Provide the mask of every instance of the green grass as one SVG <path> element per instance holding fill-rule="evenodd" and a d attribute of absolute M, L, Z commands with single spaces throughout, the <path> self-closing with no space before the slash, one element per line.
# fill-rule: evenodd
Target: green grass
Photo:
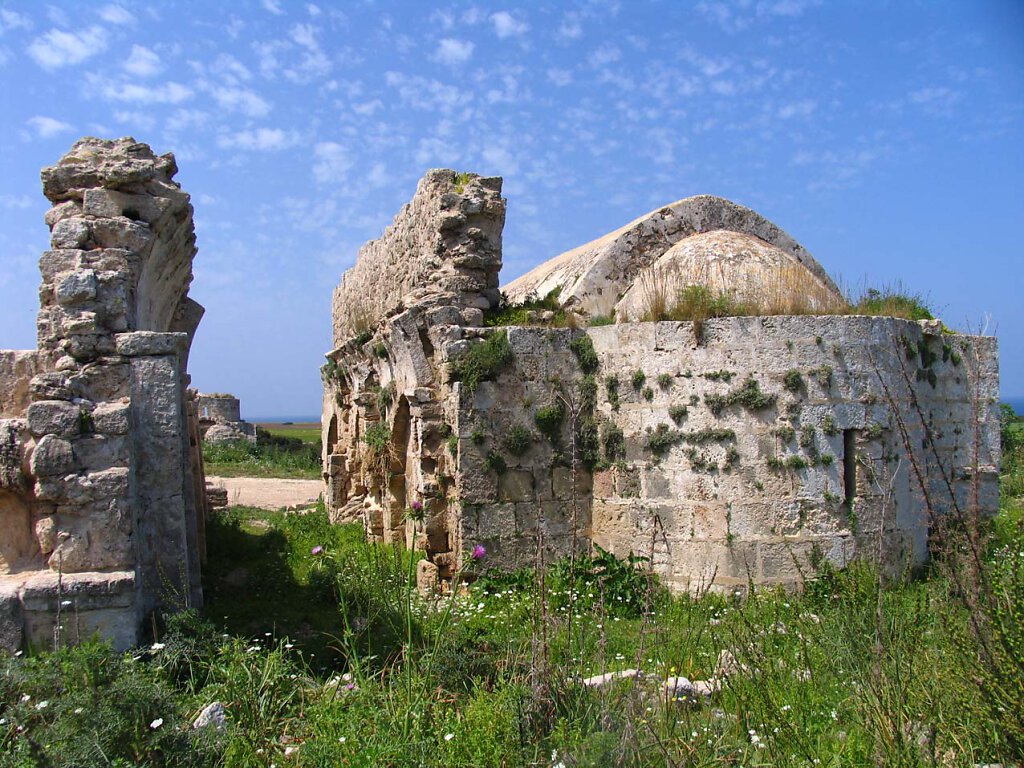
<path fill-rule="evenodd" d="M 243 441 L 221 444 L 203 444 L 205 473 L 210 476 L 315 479 L 321 478 L 321 445 L 319 428 L 314 432 L 310 425 L 279 425 L 269 430 L 260 426 L 257 431 L 257 443 Z"/>
<path fill-rule="evenodd" d="M 322 431 L 319 423 L 296 423 L 292 424 L 274 423 L 266 423 L 257 425 L 270 434 L 277 437 L 298 439 L 305 443 L 320 446 L 322 438 Z"/>
<path fill-rule="evenodd" d="M 642 557 L 626 563 L 604 554 L 552 563 L 542 589 L 532 569 L 509 573 L 487 570 L 487 556 L 473 566 L 480 578 L 467 587 L 429 602 L 410 590 L 416 559 L 397 547 L 366 543 L 359 525 L 331 526 L 323 509 L 299 516 L 235 508 L 209 521 L 205 618 L 187 613 L 159 627 L 158 645 L 119 655 L 100 645 L 0 659 L 0 767 L 123 765 L 333 766 L 337 765 L 524 766 L 813 766 L 1019 764 L 1024 756 L 1024 677 L 1018 671 L 1024 630 L 1024 518 L 1020 498 L 1006 491 L 1024 472 L 1024 453 L 1017 444 L 1004 458 L 1002 507 L 984 555 L 986 583 L 1002 607 L 988 617 L 996 663 L 986 663 L 943 557 L 922 576 L 883 583 L 872 566 L 857 562 L 841 573 L 825 567 L 799 596 L 774 590 L 695 597 L 670 595 L 650 577 Z M 658 688 L 629 677 L 602 689 L 584 688 L 579 681 L 588 675 L 639 667 L 654 675 L 709 679 L 724 650 L 734 655 L 736 668 L 710 702 L 671 702 Z M 197 733 L 188 726 L 199 709 L 214 700 L 225 703 L 229 725 L 223 733 Z"/>

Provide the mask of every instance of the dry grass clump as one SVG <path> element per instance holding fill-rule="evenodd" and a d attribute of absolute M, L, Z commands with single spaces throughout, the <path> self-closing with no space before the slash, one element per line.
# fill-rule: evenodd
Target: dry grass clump
<path fill-rule="evenodd" d="M 932 319 L 933 315 L 923 297 L 908 290 L 898 283 L 877 288 L 870 287 L 855 295 L 848 291 L 843 294 L 831 290 L 799 264 L 786 264 L 760 271 L 744 285 L 730 287 L 718 264 L 711 264 L 701 275 L 688 276 L 689 282 L 679 287 L 682 281 L 676 269 L 670 268 L 648 270 L 640 276 L 641 305 L 636 319 L 640 321 L 703 321 L 714 318 L 744 316 L 821 315 L 861 315 L 891 317 L 912 320 Z"/>

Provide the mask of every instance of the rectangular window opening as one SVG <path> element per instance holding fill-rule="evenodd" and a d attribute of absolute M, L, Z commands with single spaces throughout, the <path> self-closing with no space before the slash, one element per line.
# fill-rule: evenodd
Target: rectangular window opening
<path fill-rule="evenodd" d="M 855 444 L 856 430 L 848 429 L 843 431 L 843 471 L 845 504 L 851 505 L 857 493 L 856 484 L 856 449 Z"/>

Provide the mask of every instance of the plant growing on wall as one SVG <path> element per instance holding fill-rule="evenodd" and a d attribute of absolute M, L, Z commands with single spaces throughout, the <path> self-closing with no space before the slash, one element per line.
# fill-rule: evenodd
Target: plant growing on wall
<path fill-rule="evenodd" d="M 494 379 L 512 362 L 514 355 L 505 329 L 490 334 L 482 341 L 475 344 L 458 359 L 450 364 L 450 375 L 453 380 L 461 381 L 465 389 L 471 393 L 475 392 L 481 382 Z"/>
<path fill-rule="evenodd" d="M 535 412 L 534 417 L 535 424 L 542 434 L 546 436 L 553 444 L 560 439 L 562 425 L 565 417 L 565 410 L 561 402 L 557 402 L 551 405 L 542 407 Z"/>
<path fill-rule="evenodd" d="M 519 456 L 525 453 L 529 448 L 533 441 L 533 433 L 526 427 L 520 424 L 516 424 L 509 429 L 503 441 L 504 445 L 508 452 L 514 456 Z"/>
<path fill-rule="evenodd" d="M 576 357 L 578 363 L 583 373 L 588 374 L 596 373 L 600 365 L 599 359 L 594 348 L 592 339 L 588 335 L 584 334 L 577 337 L 570 342 L 570 348 Z"/>
<path fill-rule="evenodd" d="M 762 410 L 772 406 L 776 400 L 775 395 L 769 394 L 762 391 L 756 379 L 751 376 L 746 379 L 743 384 L 724 395 L 712 394 L 705 395 L 705 403 L 714 415 L 718 415 L 728 406 L 738 404 L 751 411 Z"/>

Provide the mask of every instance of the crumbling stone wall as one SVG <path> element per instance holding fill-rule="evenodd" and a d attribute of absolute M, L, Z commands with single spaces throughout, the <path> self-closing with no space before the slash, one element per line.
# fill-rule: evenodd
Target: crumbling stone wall
<path fill-rule="evenodd" d="M 426 587 L 460 568 L 476 544 L 487 549 L 487 564 L 516 569 L 596 544 L 622 557 L 632 553 L 651 557 L 655 569 L 674 590 L 741 589 L 750 584 L 794 584 L 813 574 L 825 561 L 841 566 L 857 555 L 879 560 L 889 573 L 927 559 L 930 532 L 938 521 L 969 509 L 983 516 L 997 510 L 999 446 L 995 339 L 945 333 L 940 323 L 843 316 L 747 317 L 691 322 L 630 323 L 582 329 L 539 327 L 483 328 L 478 308 L 432 290 L 433 282 L 403 283 L 404 298 L 388 318 L 354 333 L 346 303 L 373 292 L 374 267 L 420 257 L 404 243 L 435 242 L 431 259 L 445 259 L 436 206 L 420 198 L 434 194 L 461 208 L 479 193 L 472 184 L 456 194 L 453 172 L 432 172 L 427 179 L 447 180 L 448 186 L 424 182 L 385 237 L 360 252 L 358 293 L 347 275 L 335 299 L 335 348 L 324 369 L 324 476 L 333 520 L 362 520 L 371 536 L 426 549 L 420 582 Z M 598 312 L 603 289 L 616 301 L 634 276 L 687 232 L 726 229 L 749 233 L 784 250 L 817 278 L 832 283 L 809 254 L 771 223 L 736 205 L 701 195 L 657 212 L 656 222 L 637 222 L 538 270 L 524 290 L 546 293 L 548 282 L 577 292 L 581 309 Z M 500 366 L 482 372 L 482 382 L 459 380 L 477 344 L 504 338 Z M 500 213 L 495 199 L 487 248 L 489 261 L 500 259 Z M 461 257 L 479 238 L 466 229 L 452 231 Z M 419 232 L 417 237 L 396 238 L 395 232 Z"/>
<path fill-rule="evenodd" d="M 225 443 L 239 441 L 257 442 L 256 425 L 242 421 L 240 414 L 240 400 L 233 395 L 221 393 L 197 393 L 197 402 L 199 425 L 199 430 L 203 440 L 210 443 Z"/>
<path fill-rule="evenodd" d="M 172 155 L 156 156 L 149 147 L 128 138 L 112 141 L 88 138 L 78 141 L 59 163 L 42 171 L 43 190 L 54 206 L 46 215 L 53 247 L 42 255 L 37 350 L 33 353 L 0 353 L 0 390 L 16 393 L 5 400 L 0 430 L 7 438 L 6 453 L 21 458 L 17 473 L 6 473 L 0 500 L 6 524 L 0 533 L 5 557 L 0 572 L 0 642 L 7 648 L 78 640 L 97 632 L 122 647 L 137 641 L 144 617 L 153 610 L 201 603 L 199 551 L 203 521 L 195 501 L 203 478 L 193 475 L 194 453 L 186 394 L 188 350 L 203 309 L 187 296 L 195 247 L 190 199 L 172 179 L 177 169 Z"/>
<path fill-rule="evenodd" d="M 371 537 L 424 547 L 447 574 L 454 569 L 454 552 L 446 493 L 455 468 L 445 446 L 449 430 L 445 420 L 447 360 L 480 335 L 485 309 L 498 305 L 497 279 L 501 264 L 500 239 L 506 204 L 500 195 L 501 180 L 434 169 L 423 178 L 414 197 L 380 239 L 364 247 L 334 296 L 334 336 L 336 345 L 324 367 L 324 473 L 328 503 L 335 520 L 363 519 Z M 423 520 L 407 525 L 406 512 L 414 502 L 423 506 Z"/>

